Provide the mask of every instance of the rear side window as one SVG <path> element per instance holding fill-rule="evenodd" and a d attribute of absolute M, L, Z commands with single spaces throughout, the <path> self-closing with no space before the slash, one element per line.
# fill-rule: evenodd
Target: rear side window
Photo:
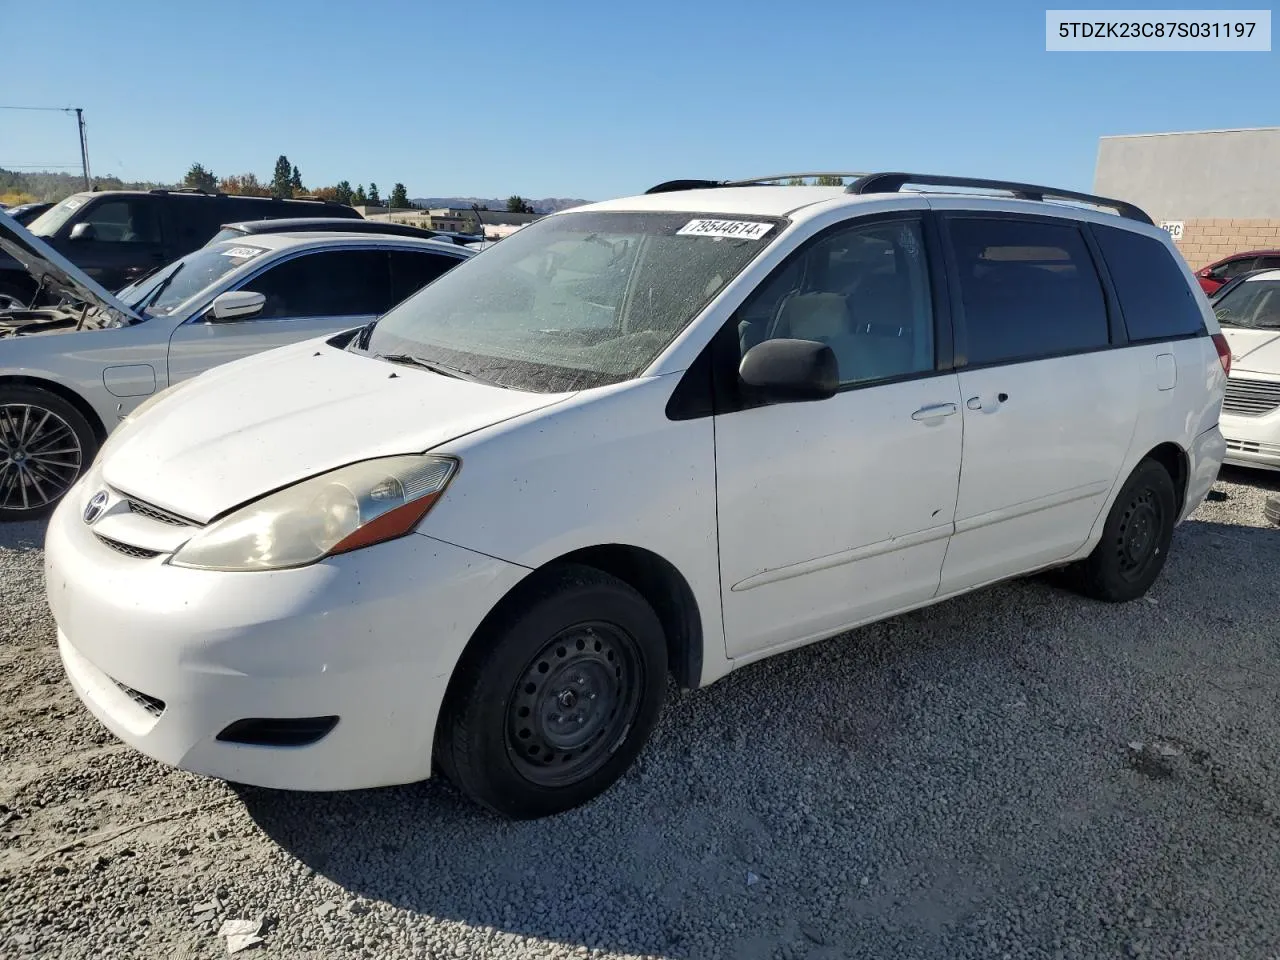
<path fill-rule="evenodd" d="M 1194 293 L 1167 247 L 1158 240 L 1127 230 L 1095 225 L 1093 229 L 1114 285 L 1130 342 L 1141 342 L 1199 335 L 1204 332 L 1203 319 Z"/>
<path fill-rule="evenodd" d="M 1103 348 L 1110 344 L 1108 319 L 1102 287 L 1086 242 L 1077 225 L 988 218 L 955 218 L 948 221 L 948 232 L 954 255 L 963 310 L 963 347 L 958 351 L 970 365 L 1029 360 Z"/>
<path fill-rule="evenodd" d="M 460 258 L 438 253 L 395 250 L 390 252 L 391 270 L 391 300 L 393 304 L 404 300 L 461 262 Z"/>

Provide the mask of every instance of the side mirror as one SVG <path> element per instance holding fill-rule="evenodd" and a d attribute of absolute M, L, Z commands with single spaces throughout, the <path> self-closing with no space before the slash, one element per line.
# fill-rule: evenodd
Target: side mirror
<path fill-rule="evenodd" d="M 74 225 L 68 238 L 73 241 L 86 241 L 95 239 L 95 229 L 93 223 L 82 222 Z"/>
<path fill-rule="evenodd" d="M 829 345 L 810 340 L 788 339 L 770 339 L 762 342 L 748 350 L 741 362 L 739 374 L 742 381 L 758 399 L 771 403 L 800 402 L 826 399 L 834 395 L 839 387 L 838 361 Z"/>
<path fill-rule="evenodd" d="M 213 300 L 206 317 L 214 322 L 248 318 L 260 312 L 264 307 L 266 298 L 264 294 L 241 290 L 224 292 Z"/>

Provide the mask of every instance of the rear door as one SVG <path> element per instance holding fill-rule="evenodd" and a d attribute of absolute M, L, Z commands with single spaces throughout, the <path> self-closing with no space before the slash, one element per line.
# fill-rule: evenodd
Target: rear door
<path fill-rule="evenodd" d="M 391 305 L 398 304 L 462 262 L 465 258 L 446 251 L 426 251 L 402 249 L 389 251 L 390 263 Z"/>
<path fill-rule="evenodd" d="M 964 444 L 954 535 L 942 571 L 941 593 L 949 593 L 1024 572 L 1070 555 L 1085 542 L 1126 457 L 1138 413 L 1138 379 L 1133 356 L 1125 350 L 1122 327 L 1102 283 L 1091 238 L 1078 222 L 1053 218 L 965 212 L 944 214 L 956 331 L 956 356 L 963 410 Z"/>
<path fill-rule="evenodd" d="M 169 382 L 180 381 L 223 363 L 269 349 L 363 325 L 390 308 L 389 256 L 385 248 L 316 249 L 271 264 L 233 288 L 261 293 L 267 297 L 262 312 L 244 320 L 212 321 L 206 311 L 178 327 L 171 338 L 169 353 Z"/>

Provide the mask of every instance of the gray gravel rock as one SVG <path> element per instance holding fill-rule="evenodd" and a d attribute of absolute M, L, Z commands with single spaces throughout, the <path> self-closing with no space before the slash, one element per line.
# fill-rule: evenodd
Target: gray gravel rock
<path fill-rule="evenodd" d="M 1062 591 L 1051 576 L 1011 583 L 748 667 L 704 691 L 673 695 L 653 740 L 624 781 L 593 804 L 551 820 L 513 825 L 466 804 L 443 782 L 325 796 L 230 787 L 165 768 L 122 747 L 82 709 L 62 678 L 42 590 L 39 526 L 0 527 L 0 957 L 226 957 L 219 929 L 225 918 L 265 917 L 257 952 L 270 957 L 719 958 L 834 958 L 1269 957 L 1280 954 L 1280 809 L 1280 666 L 1277 662 L 1280 531 L 1263 519 L 1263 501 L 1280 486 L 1275 479 L 1228 470 L 1210 500 L 1177 533 L 1168 568 L 1147 602 L 1103 606 Z M 164 814 L 171 818 L 111 839 L 112 832 Z"/>

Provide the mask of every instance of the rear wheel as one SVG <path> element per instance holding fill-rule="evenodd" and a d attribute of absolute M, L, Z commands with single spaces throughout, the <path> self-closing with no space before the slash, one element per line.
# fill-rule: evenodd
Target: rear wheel
<path fill-rule="evenodd" d="M 1095 599 L 1112 602 L 1123 602 L 1143 596 L 1157 579 L 1165 564 L 1178 512 L 1174 484 L 1165 467 L 1156 461 L 1148 459 L 1140 462 L 1122 488 L 1106 520 L 1101 539 L 1091 554 L 1074 568 L 1077 583 L 1082 593 Z"/>
<path fill-rule="evenodd" d="M 55 394 L 39 388 L 22 386 L 0 386 L 0 523 L 36 519 L 50 512 L 94 459 L 98 446 L 97 437 L 87 420 L 74 406 Z"/>
<path fill-rule="evenodd" d="M 631 764 L 656 724 L 665 692 L 667 665 L 665 639 L 659 620 L 644 598 L 623 581 L 589 567 L 566 564 L 539 574 L 469 648 L 451 684 L 438 730 L 436 757 L 444 774 L 469 797 L 503 815 L 519 820 L 560 813 L 593 799 L 611 786 Z"/>

